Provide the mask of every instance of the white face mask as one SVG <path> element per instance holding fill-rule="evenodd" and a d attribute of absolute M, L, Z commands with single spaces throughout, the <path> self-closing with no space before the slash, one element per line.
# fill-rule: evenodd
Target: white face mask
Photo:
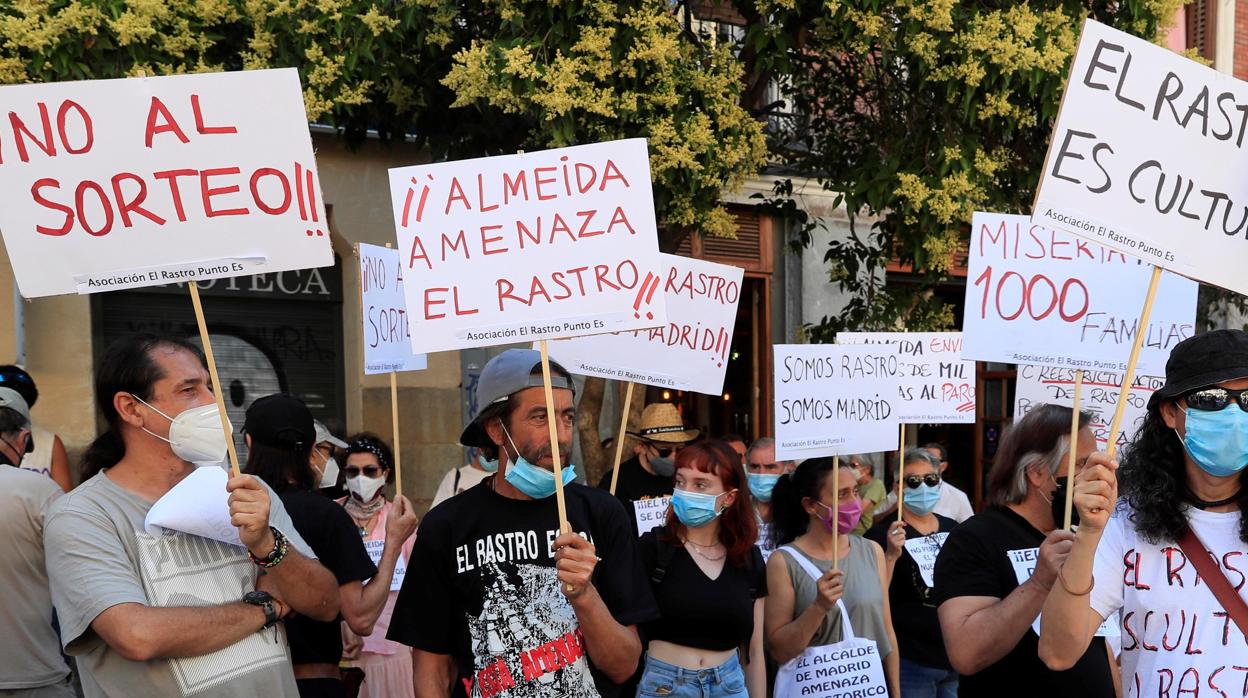
<path fill-rule="evenodd" d="M 372 478 L 362 475 L 360 475 L 346 480 L 347 489 L 352 493 L 358 496 L 360 500 L 366 503 L 370 502 L 381 488 L 385 485 L 385 477 L 379 477 Z"/>
<path fill-rule="evenodd" d="M 321 474 L 321 478 L 318 486 L 323 489 L 333 487 L 336 485 L 339 473 L 339 468 L 335 458 L 331 457 L 325 460 L 324 467 Z"/>
<path fill-rule="evenodd" d="M 227 448 L 226 437 L 222 429 L 219 412 L 215 403 L 188 409 L 172 418 L 137 396 L 131 395 L 137 400 L 171 422 L 168 438 L 162 437 L 144 428 L 145 432 L 171 445 L 173 453 L 183 460 L 195 463 L 216 463 L 224 460 Z"/>

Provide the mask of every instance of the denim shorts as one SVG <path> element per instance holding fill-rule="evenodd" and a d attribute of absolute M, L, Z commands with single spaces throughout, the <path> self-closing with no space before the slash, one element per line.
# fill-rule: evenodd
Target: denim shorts
<path fill-rule="evenodd" d="M 645 668 L 638 687 L 637 696 L 647 698 L 660 697 L 683 698 L 715 698 L 747 695 L 744 673 L 736 654 L 717 667 L 705 669 L 688 669 L 664 662 L 647 655 L 645 659 Z"/>

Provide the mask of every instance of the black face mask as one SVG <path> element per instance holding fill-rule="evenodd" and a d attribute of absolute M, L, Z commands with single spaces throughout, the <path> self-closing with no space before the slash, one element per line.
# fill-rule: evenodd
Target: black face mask
<path fill-rule="evenodd" d="M 18 467 L 19 463 L 12 463 L 5 450 L 0 450 L 0 465 L 6 465 Z M 32 453 L 34 450 L 33 439 L 28 434 L 26 441 L 25 447 L 23 455 Z M 14 451 L 18 450 L 15 445 L 7 440 L 3 440 L 8 447 Z"/>
<path fill-rule="evenodd" d="M 1055 479 L 1056 487 L 1052 496 L 1051 508 L 1055 526 L 1060 528 L 1064 521 L 1066 493 L 1067 488 L 1068 478 L 1064 477 L 1060 479 Z M 1073 527 L 1079 525 L 1079 516 L 1078 509 L 1074 506 L 1072 501 L 1071 518 L 1071 523 Z"/>

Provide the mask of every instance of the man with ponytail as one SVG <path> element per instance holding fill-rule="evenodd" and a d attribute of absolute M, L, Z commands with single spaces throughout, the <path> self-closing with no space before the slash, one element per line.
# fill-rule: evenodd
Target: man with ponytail
<path fill-rule="evenodd" d="M 242 547 L 170 530 L 147 533 L 144 520 L 152 505 L 196 469 L 195 463 L 221 463 L 227 450 L 203 354 L 185 340 L 137 334 L 117 341 L 99 358 L 95 380 L 96 403 L 109 427 L 87 451 L 83 484 L 54 503 L 46 518 L 44 544 L 53 600 L 58 611 L 65 650 L 76 657 L 86 697 L 195 695 L 201 697 L 298 696 L 279 620 L 293 610 L 310 617 L 331 621 L 338 613 L 337 588 L 332 575 L 314 559 L 278 499 L 259 479 L 245 474 L 227 481 L 229 513 Z"/>

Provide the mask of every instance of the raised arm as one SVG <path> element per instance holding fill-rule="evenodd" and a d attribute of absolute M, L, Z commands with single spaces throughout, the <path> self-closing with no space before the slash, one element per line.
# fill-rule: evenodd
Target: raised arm
<path fill-rule="evenodd" d="M 340 586 L 342 616 L 352 631 L 362 637 L 371 635 L 388 599 L 393 576 L 405 542 L 416 529 L 417 519 L 411 504 L 403 495 L 397 495 L 387 516 L 385 545 L 377 569 L 377 574 L 366 583 L 354 581 Z"/>
<path fill-rule="evenodd" d="M 830 570 L 821 577 L 817 584 L 819 590 L 815 601 L 794 619 L 795 599 L 794 588 L 781 552 L 772 553 L 767 565 L 767 580 L 768 594 L 764 609 L 764 622 L 767 644 L 773 659 L 782 664 L 804 652 L 827 615 L 828 611 L 842 595 L 844 574 L 839 570 Z"/>
<path fill-rule="evenodd" d="M 624 626 L 617 622 L 592 582 L 593 571 L 598 561 L 594 546 L 577 533 L 563 533 L 554 542 L 556 550 L 555 560 L 561 587 L 575 612 L 585 639 L 586 650 L 594 665 L 616 683 L 622 683 L 632 676 L 638 665 L 642 648 L 636 626 Z"/>

